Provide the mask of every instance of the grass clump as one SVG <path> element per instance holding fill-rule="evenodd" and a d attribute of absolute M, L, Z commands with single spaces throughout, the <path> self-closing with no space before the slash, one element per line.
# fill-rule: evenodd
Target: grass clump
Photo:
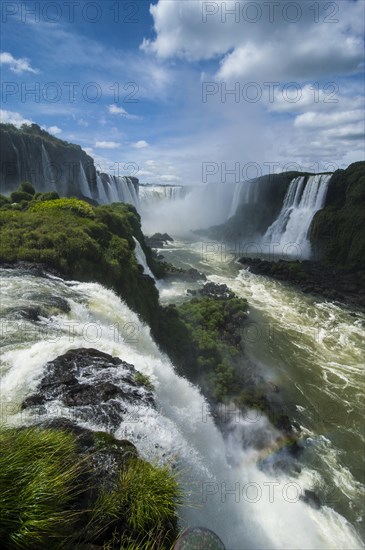
<path fill-rule="evenodd" d="M 27 428 L 0 430 L 0 538 L 3 548 L 7 550 L 21 549 L 48 550 L 86 549 L 93 545 L 106 549 L 170 549 L 178 534 L 176 508 L 181 502 L 181 496 L 176 475 L 169 468 L 150 464 L 137 456 L 133 445 L 116 471 L 116 479 L 111 487 L 109 480 L 110 457 L 117 457 L 119 448 L 126 448 L 127 442 L 118 442 L 111 435 L 99 433 L 95 434 L 97 444 L 86 451 L 73 431 L 33 427 Z"/>
<path fill-rule="evenodd" d="M 4 548 L 39 548 L 54 547 L 55 541 L 65 539 L 72 531 L 73 520 L 76 514 L 70 507 L 80 487 L 77 481 L 81 468 L 77 450 L 75 437 L 66 432 L 33 428 L 0 430 L 0 538 Z"/>
<path fill-rule="evenodd" d="M 137 371 L 135 375 L 135 381 L 138 385 L 142 385 L 143 386 L 150 391 L 154 391 L 154 386 L 149 376 Z"/>
<path fill-rule="evenodd" d="M 177 523 L 176 506 L 182 503 L 181 495 L 176 474 L 172 474 L 168 466 L 162 467 L 151 464 L 139 458 L 131 458 L 121 471 L 116 488 L 112 491 L 103 493 L 96 504 L 94 516 L 92 520 L 92 530 L 96 529 L 97 524 L 105 525 L 109 524 L 109 529 L 113 533 L 109 544 L 104 548 L 133 548 L 142 550 L 153 549 L 170 549 L 177 534 Z M 124 528 L 119 535 L 113 526 L 122 523 Z"/>

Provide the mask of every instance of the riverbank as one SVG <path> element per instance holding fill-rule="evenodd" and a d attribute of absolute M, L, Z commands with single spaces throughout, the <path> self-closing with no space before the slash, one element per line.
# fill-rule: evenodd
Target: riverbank
<path fill-rule="evenodd" d="M 365 308 L 365 273 L 361 272 L 354 272 L 328 267 L 318 262 L 308 261 L 288 261 L 280 260 L 276 262 L 254 258 L 249 258 L 243 257 L 239 259 L 239 263 L 248 268 L 252 273 L 269 277 L 286 282 L 294 286 L 306 294 L 311 294 L 330 301 L 354 306 L 358 308 Z"/>

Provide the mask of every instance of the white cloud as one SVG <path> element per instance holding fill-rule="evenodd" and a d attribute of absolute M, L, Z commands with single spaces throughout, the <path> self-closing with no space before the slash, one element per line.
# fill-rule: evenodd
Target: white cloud
<path fill-rule="evenodd" d="M 32 124 L 33 122 L 32 120 L 24 118 L 20 113 L 11 111 L 5 110 L 0 109 L 0 119 L 2 123 L 9 123 L 14 125 L 19 128 L 22 124 Z"/>
<path fill-rule="evenodd" d="M 128 114 L 126 110 L 123 108 L 116 106 L 118 105 L 112 104 L 108 106 L 109 113 L 114 114 L 121 114 L 126 115 Z"/>
<path fill-rule="evenodd" d="M 294 124 L 295 127 L 300 128 L 313 129 L 333 127 L 337 128 L 338 131 L 342 125 L 347 125 L 352 123 L 361 124 L 364 117 L 364 111 L 360 110 L 355 110 L 330 113 L 320 113 L 309 111 L 296 117 Z"/>
<path fill-rule="evenodd" d="M 160 58 L 165 59 L 177 57 L 193 61 L 216 59 L 222 61 L 216 77 L 227 80 L 238 78 L 291 78 L 303 79 L 316 76 L 323 77 L 329 74 L 352 74 L 358 72 L 363 61 L 363 32 L 364 2 L 343 1 L 334 5 L 338 12 L 331 18 L 337 21 L 330 24 L 331 15 L 329 9 L 319 3 L 318 23 L 311 3 L 305 0 L 289 3 L 284 0 L 279 0 L 270 7 L 270 2 L 251 2 L 247 0 L 204 2 L 200 0 L 179 0 L 169 1 L 159 0 L 157 4 L 151 5 L 150 11 L 153 18 L 156 37 L 153 41 L 145 39 L 140 47 L 145 51 L 154 53 Z"/>
<path fill-rule="evenodd" d="M 145 148 L 149 146 L 148 142 L 145 141 L 145 140 L 141 140 L 132 144 L 132 148 L 133 147 L 137 149 L 140 149 Z"/>
<path fill-rule="evenodd" d="M 116 142 L 112 141 L 97 141 L 95 142 L 95 146 L 96 148 L 105 149 L 116 149 L 120 147 L 120 144 Z"/>
<path fill-rule="evenodd" d="M 33 69 L 30 64 L 28 59 L 24 58 L 20 58 L 16 59 L 8 52 L 2 52 L 0 55 L 0 60 L 1 64 L 8 65 L 11 71 L 17 74 L 21 74 L 24 72 L 29 72 L 35 74 L 39 73 L 38 69 Z"/>
<path fill-rule="evenodd" d="M 51 127 L 42 126 L 42 128 L 51 134 L 56 135 L 58 135 L 62 133 L 62 130 L 57 126 L 49 126 Z"/>
<path fill-rule="evenodd" d="M 275 87 L 274 93 L 269 92 L 269 88 L 263 87 L 265 91 L 266 95 L 267 108 L 273 112 L 289 112 L 297 113 L 309 110 L 317 112 L 360 109 L 364 107 L 364 98 L 359 95 L 352 95 L 352 91 L 348 89 L 348 84 L 340 86 L 334 81 L 323 86 L 309 84 L 302 86 L 296 83 L 292 86 L 287 86 Z M 269 93 L 271 93 L 271 98 L 269 101 Z"/>
<path fill-rule="evenodd" d="M 89 147 L 82 147 L 82 148 L 89 156 L 93 156 L 94 152 L 93 148 Z"/>
<path fill-rule="evenodd" d="M 116 115 L 120 115 L 128 119 L 140 119 L 140 117 L 136 115 L 133 115 L 127 112 L 125 109 L 114 104 L 112 104 L 108 106 L 108 110 L 110 114 Z"/>

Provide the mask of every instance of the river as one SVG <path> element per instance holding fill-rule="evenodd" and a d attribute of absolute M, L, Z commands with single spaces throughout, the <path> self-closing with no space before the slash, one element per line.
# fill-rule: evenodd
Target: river
<path fill-rule="evenodd" d="M 186 494 L 186 505 L 181 511 L 181 527 L 198 525 L 212 529 L 220 536 L 228 549 L 269 549 L 296 548 L 300 549 L 365 548 L 361 540 L 363 492 L 361 477 L 364 465 L 362 421 L 364 389 L 362 372 L 364 315 L 359 312 L 325 303 L 300 294 L 280 283 L 267 280 L 239 268 L 232 256 L 201 243 L 176 242 L 164 250 L 165 257 L 178 265 L 195 267 L 205 272 L 211 280 L 225 283 L 238 294 L 248 299 L 250 307 L 249 319 L 243 331 L 247 353 L 264 375 L 280 387 L 286 399 L 295 405 L 296 419 L 306 435 L 304 448 L 296 472 L 270 469 L 270 453 L 277 433 L 264 416 L 251 415 L 232 419 L 232 427 L 229 436 L 223 437 L 212 420 L 207 404 L 197 388 L 175 373 L 173 365 L 153 341 L 148 327 L 111 291 L 98 284 L 67 281 L 51 276 L 44 277 L 24 270 L 0 270 L 3 299 L 1 305 L 3 344 L 1 362 L 1 387 L 2 419 L 6 425 L 31 423 L 35 420 L 19 410 L 20 402 L 35 389 L 43 373 L 45 363 L 70 349 L 81 347 L 93 347 L 120 357 L 151 377 L 155 387 L 157 410 L 130 407 L 130 422 L 123 422 L 115 432 L 115 437 L 131 439 L 144 457 L 173 465 L 180 473 L 181 485 Z M 94 429 L 109 429 L 91 410 L 89 419 L 81 418 L 58 402 L 45 412 L 50 416 L 72 414 L 75 421 Z M 184 300 L 187 283 L 158 283 L 163 304 Z M 324 505 L 319 509 L 309 506 L 298 497 L 304 489 L 316 489 Z M 265 452 L 256 450 L 254 443 L 263 433 L 267 442 Z M 242 447 L 242 440 L 253 442 Z"/>

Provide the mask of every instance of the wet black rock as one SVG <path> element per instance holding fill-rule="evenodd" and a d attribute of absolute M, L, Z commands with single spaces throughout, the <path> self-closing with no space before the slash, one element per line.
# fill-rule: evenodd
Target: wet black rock
<path fill-rule="evenodd" d="M 321 508 L 322 504 L 320 499 L 319 497 L 314 491 L 305 489 L 304 494 L 300 496 L 300 499 L 308 504 L 312 507 L 316 509 L 317 509 Z"/>
<path fill-rule="evenodd" d="M 163 248 L 163 246 L 169 242 L 174 242 L 174 239 L 166 233 L 155 233 L 155 234 L 149 237 L 145 237 L 145 240 L 146 244 L 152 248 Z"/>
<path fill-rule="evenodd" d="M 161 277 L 165 279 L 172 280 L 192 281 L 206 280 L 206 277 L 204 273 L 200 272 L 194 268 L 184 269 L 176 267 L 170 263 L 162 262 L 160 265 L 162 269 Z"/>
<path fill-rule="evenodd" d="M 211 282 L 207 282 L 201 289 L 195 290 L 188 289 L 186 293 L 196 296 L 202 296 L 215 299 L 225 300 L 230 299 L 235 297 L 235 294 L 229 289 L 227 285 L 223 284 L 219 284 Z"/>
<path fill-rule="evenodd" d="M 54 402 L 71 409 L 74 417 L 84 421 L 93 420 L 96 424 L 112 430 L 117 428 L 129 415 L 128 410 L 130 405 L 136 406 L 141 405 L 154 407 L 154 400 L 151 392 L 135 380 L 137 372 L 133 366 L 118 358 L 94 349 L 82 349 L 71 350 L 66 353 L 47 363 L 44 374 L 35 393 L 27 397 L 22 404 L 22 408 L 26 409 L 38 407 L 38 411 L 32 413 L 45 414 L 47 404 Z"/>

